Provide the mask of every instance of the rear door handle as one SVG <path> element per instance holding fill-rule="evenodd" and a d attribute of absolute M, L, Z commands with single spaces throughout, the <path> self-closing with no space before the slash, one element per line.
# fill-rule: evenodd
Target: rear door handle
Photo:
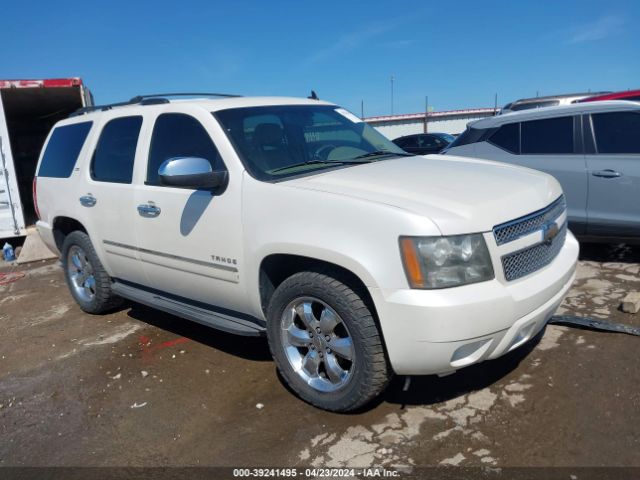
<path fill-rule="evenodd" d="M 93 207 L 97 203 L 97 199 L 92 195 L 88 194 L 84 196 L 79 197 L 80 204 L 86 207 Z"/>
<path fill-rule="evenodd" d="M 597 177 L 608 178 L 614 178 L 621 177 L 622 173 L 616 171 L 611 169 L 604 169 L 606 170 L 594 171 L 593 170 L 592 175 Z"/>
<path fill-rule="evenodd" d="M 161 212 L 160 208 L 151 203 L 144 204 L 138 205 L 137 209 L 140 215 L 147 218 L 151 218 L 159 216 Z"/>

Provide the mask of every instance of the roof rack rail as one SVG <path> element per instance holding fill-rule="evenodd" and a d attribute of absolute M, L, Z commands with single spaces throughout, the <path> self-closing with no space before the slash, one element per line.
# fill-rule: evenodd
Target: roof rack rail
<path fill-rule="evenodd" d="M 180 97 L 186 97 L 184 96 L 193 97 L 211 97 L 232 98 L 241 97 L 241 95 L 234 94 L 218 93 L 161 93 L 159 94 L 153 94 L 139 95 L 132 98 L 130 102 L 136 103 L 140 103 L 142 100 L 152 98 Z"/>
<path fill-rule="evenodd" d="M 139 95 L 132 98 L 128 101 L 102 105 L 83 107 L 70 114 L 69 118 L 97 111 L 106 111 L 116 107 L 132 105 L 152 105 L 168 103 L 171 102 L 165 97 L 179 97 L 183 96 L 196 97 L 209 97 L 232 98 L 240 97 L 241 95 L 217 93 L 164 93 L 162 94 L 157 94 Z"/>

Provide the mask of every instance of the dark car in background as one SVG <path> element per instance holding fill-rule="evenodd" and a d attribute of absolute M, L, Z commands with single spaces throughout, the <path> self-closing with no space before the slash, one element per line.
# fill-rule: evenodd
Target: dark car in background
<path fill-rule="evenodd" d="M 453 135 L 445 133 L 423 133 L 404 136 L 394 139 L 393 143 L 409 153 L 421 155 L 438 153 L 450 144 L 455 138 Z"/>

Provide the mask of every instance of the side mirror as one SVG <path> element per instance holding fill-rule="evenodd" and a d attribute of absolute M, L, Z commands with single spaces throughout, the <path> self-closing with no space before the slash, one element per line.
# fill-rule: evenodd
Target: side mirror
<path fill-rule="evenodd" d="M 194 189 L 217 189 L 226 186 L 228 179 L 228 173 L 226 170 L 220 171 L 213 171 L 209 161 L 205 159 L 197 157 L 175 157 L 164 161 L 159 168 L 158 173 L 161 185 L 183 188 Z"/>

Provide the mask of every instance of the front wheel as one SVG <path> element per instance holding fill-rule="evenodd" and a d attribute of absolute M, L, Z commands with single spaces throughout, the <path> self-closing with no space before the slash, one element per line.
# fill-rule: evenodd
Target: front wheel
<path fill-rule="evenodd" d="M 382 392 L 388 383 L 391 373 L 386 360 L 379 331 L 371 312 L 361 297 L 346 283 L 330 273 L 314 272 L 300 272 L 285 280 L 275 291 L 268 308 L 268 338 L 271 351 L 280 372 L 287 383 L 302 399 L 318 407 L 328 410 L 346 412 L 363 406 Z"/>

